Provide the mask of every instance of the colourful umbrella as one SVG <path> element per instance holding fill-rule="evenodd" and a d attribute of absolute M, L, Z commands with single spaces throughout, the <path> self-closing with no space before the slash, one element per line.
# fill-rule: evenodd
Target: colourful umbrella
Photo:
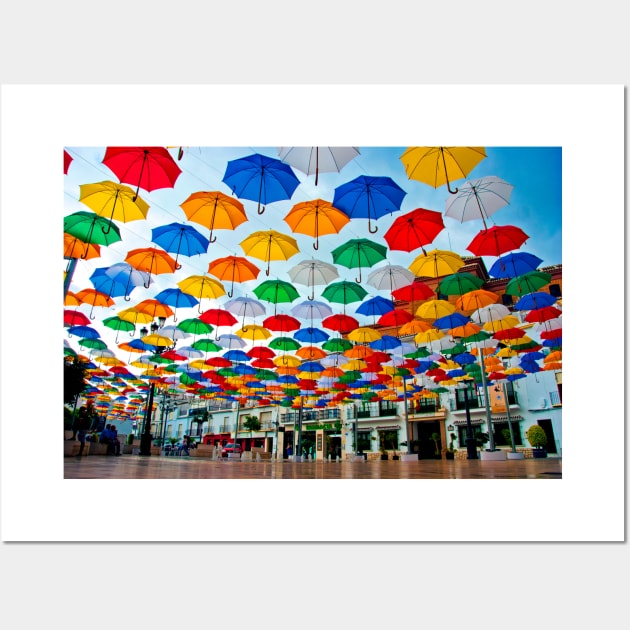
<path fill-rule="evenodd" d="M 110 181 L 103 181 L 98 183 L 80 185 L 80 193 L 79 200 L 100 216 L 113 220 L 124 222 L 146 219 L 150 207 L 141 197 L 136 197 L 133 190 L 128 186 Z"/>
<path fill-rule="evenodd" d="M 169 152 L 163 147 L 108 147 L 102 161 L 118 178 L 122 182 L 137 186 L 134 201 L 137 197 L 139 188 L 149 191 L 164 188 L 172 188 L 182 171 L 173 159 Z"/>
<path fill-rule="evenodd" d="M 189 308 L 198 305 L 199 301 L 193 296 L 184 292 L 178 288 L 168 288 L 158 293 L 154 298 L 159 302 L 174 307 L 173 316 L 173 321 L 177 321 L 176 314 L 177 308 Z"/>
<path fill-rule="evenodd" d="M 241 224 L 248 220 L 242 202 L 218 191 L 200 191 L 192 194 L 180 205 L 189 220 L 209 229 L 209 242 L 214 243 L 217 239 L 213 234 L 213 230 L 220 229 L 234 230 Z"/>
<path fill-rule="evenodd" d="M 452 194 L 458 193 L 458 189 L 451 190 L 450 183 L 466 177 L 478 163 L 486 157 L 485 147 L 408 147 L 400 157 L 409 178 L 425 183 L 435 188 L 447 183 L 448 191 Z"/>
<path fill-rule="evenodd" d="M 299 297 L 298 291 L 289 283 L 285 281 L 276 279 L 278 280 L 268 280 L 264 281 L 253 290 L 254 294 L 261 300 L 272 303 L 276 309 L 278 303 L 290 303 Z M 274 315 L 277 313 L 274 309 Z"/>
<path fill-rule="evenodd" d="M 513 189 L 512 185 L 495 176 L 488 176 L 467 182 L 460 188 L 456 195 L 447 199 L 444 215 L 458 220 L 462 223 L 466 221 L 475 220 L 481 218 L 483 222 L 484 228 L 488 228 L 485 219 L 509 204 L 511 194 Z"/>
<path fill-rule="evenodd" d="M 209 245 L 209 241 L 193 227 L 185 224 L 175 222 L 170 224 L 157 227 L 152 229 L 152 241 L 168 252 L 175 253 L 176 270 L 182 267 L 176 263 L 180 254 L 187 256 L 201 255 L 206 253 Z"/>
<path fill-rule="evenodd" d="M 208 272 L 215 276 L 220 280 L 231 281 L 231 289 L 227 293 L 228 297 L 233 297 L 234 282 L 240 283 L 256 279 L 260 271 L 260 269 L 244 257 L 232 256 L 219 258 L 209 263 Z"/>
<path fill-rule="evenodd" d="M 76 293 L 76 297 L 80 303 L 88 304 L 92 306 L 89 316 L 91 320 L 96 319 L 92 315 L 94 307 L 108 307 L 114 305 L 114 300 L 108 295 L 93 289 L 85 289 Z"/>
<path fill-rule="evenodd" d="M 383 267 L 377 268 L 370 272 L 367 279 L 367 284 L 379 290 L 387 290 L 391 294 L 397 289 L 407 286 L 414 281 L 414 275 L 407 269 L 401 266 L 388 263 Z"/>
<path fill-rule="evenodd" d="M 458 309 L 464 312 L 474 311 L 489 305 L 494 304 L 499 300 L 499 296 L 495 293 L 481 289 L 477 289 L 465 293 L 457 298 L 455 304 Z"/>
<path fill-rule="evenodd" d="M 505 288 L 505 293 L 511 295 L 522 296 L 529 293 L 534 293 L 551 282 L 552 276 L 548 273 L 537 271 L 531 271 L 511 279 L 507 284 Z"/>
<path fill-rule="evenodd" d="M 64 232 L 64 258 L 80 258 L 86 260 L 98 257 L 101 255 L 100 246 L 96 244 L 89 244 L 85 243 L 78 238 Z"/>
<path fill-rule="evenodd" d="M 284 217 L 284 221 L 288 224 L 293 232 L 315 237 L 313 248 L 317 251 L 320 235 L 337 234 L 351 220 L 348 216 L 329 202 L 319 199 L 301 202 L 293 206 L 289 213 Z"/>
<path fill-rule="evenodd" d="M 425 254 L 424 245 L 429 245 L 444 228 L 444 224 L 441 213 L 421 208 L 416 209 L 397 217 L 384 235 L 390 250 L 397 250 L 410 252 L 420 247 Z"/>
<path fill-rule="evenodd" d="M 271 260 L 287 260 L 299 252 L 297 241 L 291 237 L 273 230 L 255 232 L 242 241 L 240 245 L 246 255 L 252 256 L 267 263 L 266 275 L 269 276 Z"/>
<path fill-rule="evenodd" d="M 336 314 L 325 318 L 322 321 L 322 326 L 331 330 L 337 331 L 342 334 L 345 334 L 359 327 L 359 321 L 348 315 Z"/>
<path fill-rule="evenodd" d="M 375 226 L 375 230 L 371 230 L 371 220 L 400 210 L 401 205 L 406 193 L 390 177 L 363 176 L 363 175 L 336 188 L 333 200 L 333 206 L 344 212 L 350 219 L 363 218 L 368 218 L 368 229 L 370 233 L 374 233 L 379 229 Z"/>
<path fill-rule="evenodd" d="M 102 324 L 116 331 L 117 333 L 115 338 L 115 342 L 118 343 L 118 335 L 119 331 L 130 332 L 132 336 L 135 329 L 134 324 L 117 316 L 105 318 Z"/>
<path fill-rule="evenodd" d="M 416 277 L 429 277 L 436 278 L 449 275 L 457 272 L 465 263 L 459 255 L 452 251 L 435 249 L 423 254 L 415 258 L 408 268 L 414 273 Z"/>
<path fill-rule="evenodd" d="M 350 282 L 344 280 L 339 282 L 333 283 L 327 286 L 322 293 L 322 297 L 333 303 L 340 303 L 344 305 L 344 315 L 345 313 L 345 305 L 351 303 L 361 301 L 367 295 L 367 291 L 358 284 Z"/>
<path fill-rule="evenodd" d="M 143 285 L 145 288 L 149 288 L 151 280 L 151 275 L 157 275 L 167 273 L 174 273 L 178 266 L 176 261 L 166 252 L 160 249 L 154 248 L 140 248 L 129 251 L 125 258 L 125 262 L 129 263 L 131 266 L 140 271 L 144 271 L 148 273 L 148 282 Z"/>
<path fill-rule="evenodd" d="M 361 282 L 361 269 L 364 267 L 370 267 L 386 258 L 387 248 L 384 246 L 364 238 L 357 238 L 348 241 L 331 251 L 334 262 L 348 268 L 359 268 L 359 276 L 356 280 L 357 284 Z"/>
<path fill-rule="evenodd" d="M 322 302 L 314 300 L 307 300 L 296 305 L 291 309 L 291 313 L 295 316 L 313 322 L 314 319 L 322 319 L 332 315 L 333 313 L 332 309 L 326 304 Z"/>
<path fill-rule="evenodd" d="M 494 226 L 480 231 L 473 239 L 467 247 L 467 250 L 478 256 L 500 256 L 505 253 L 520 248 L 529 237 L 521 228 L 510 225 L 505 226 Z"/>
<path fill-rule="evenodd" d="M 308 300 L 314 300 L 315 285 L 327 285 L 340 276 L 335 265 L 314 259 L 302 261 L 287 271 L 292 282 L 312 287 L 311 295 Z"/>
<path fill-rule="evenodd" d="M 359 155 L 359 150 L 354 147 L 281 147 L 277 150 L 279 159 L 299 170 L 307 175 L 315 174 L 315 185 L 317 185 L 319 172 L 339 172 L 346 164 Z"/>
<path fill-rule="evenodd" d="M 205 298 L 216 299 L 222 296 L 226 293 L 222 284 L 218 281 L 206 276 L 192 275 L 176 284 L 183 292 L 200 299 Z M 201 313 L 201 309 L 199 306 L 199 313 Z"/>
<path fill-rule="evenodd" d="M 522 252 L 515 252 L 507 254 L 496 260 L 490 268 L 489 273 L 492 277 L 499 278 L 512 278 L 526 273 L 531 271 L 535 271 L 539 265 L 544 261 L 533 254 Z"/>
<path fill-rule="evenodd" d="M 271 202 L 290 199 L 300 182 L 290 167 L 282 161 L 259 154 L 254 154 L 235 160 L 229 161 L 222 181 L 228 186 L 237 197 L 257 201 L 259 215 L 263 214 L 265 209 L 264 205 Z"/>
<path fill-rule="evenodd" d="M 300 322 L 295 318 L 289 315 L 281 314 L 268 317 L 262 322 L 263 326 L 275 332 L 286 333 L 300 328 Z"/>
<path fill-rule="evenodd" d="M 525 295 L 520 298 L 514 306 L 515 310 L 531 310 L 553 305 L 558 299 L 546 292 L 534 292 Z"/>
<path fill-rule="evenodd" d="M 443 278 L 440 282 L 437 289 L 437 293 L 445 296 L 456 295 L 460 296 L 466 293 L 480 289 L 484 283 L 482 279 L 477 276 L 467 272 L 460 272 L 449 275 Z"/>
<path fill-rule="evenodd" d="M 134 288 L 140 285 L 145 285 L 148 281 L 148 274 L 137 270 L 127 263 L 123 262 L 114 264 L 109 267 L 96 269 L 91 275 L 90 280 L 96 290 L 106 293 L 112 297 L 123 296 L 125 301 L 131 301 L 129 295 Z"/>
<path fill-rule="evenodd" d="M 88 246 L 94 244 L 108 246 L 114 243 L 122 240 L 118 227 L 111 221 L 92 212 L 84 211 L 79 211 L 64 217 L 64 232 L 80 240 Z M 85 259 L 88 251 L 86 247 L 85 255 L 81 255 L 80 258 Z"/>
<path fill-rule="evenodd" d="M 72 161 L 73 161 L 73 157 L 64 149 L 64 174 L 67 174 Z"/>

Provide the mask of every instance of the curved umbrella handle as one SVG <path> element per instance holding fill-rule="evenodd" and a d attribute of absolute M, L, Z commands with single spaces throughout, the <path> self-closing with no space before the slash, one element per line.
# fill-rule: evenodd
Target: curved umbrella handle
<path fill-rule="evenodd" d="M 265 211 L 265 206 L 262 206 L 262 210 L 260 204 L 259 202 L 257 212 L 258 215 L 262 215 Z"/>
<path fill-rule="evenodd" d="M 210 235 L 209 242 L 212 243 L 216 242 L 217 238 L 217 237 L 212 235 L 212 232 L 210 232 Z"/>
<path fill-rule="evenodd" d="M 374 226 L 374 230 L 371 229 L 371 223 L 369 219 L 368 222 L 368 228 L 369 232 L 373 234 L 377 232 L 378 231 L 378 227 L 376 226 Z"/>
<path fill-rule="evenodd" d="M 313 242 L 313 248 L 316 250 L 318 250 L 318 241 L 317 238 L 314 244 Z"/>
<path fill-rule="evenodd" d="M 456 194 L 457 193 L 459 189 L 457 188 L 454 189 L 456 190 L 451 190 L 450 185 L 450 183 L 447 178 L 447 186 L 449 193 L 454 194 Z"/>

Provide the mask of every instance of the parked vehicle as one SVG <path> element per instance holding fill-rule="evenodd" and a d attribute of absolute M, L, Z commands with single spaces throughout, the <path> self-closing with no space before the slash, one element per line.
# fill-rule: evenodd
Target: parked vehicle
<path fill-rule="evenodd" d="M 236 445 L 236 448 L 233 443 L 228 443 L 223 446 L 221 452 L 221 456 L 223 457 L 227 457 L 229 453 L 234 453 L 238 454 L 242 453 L 240 445 Z"/>

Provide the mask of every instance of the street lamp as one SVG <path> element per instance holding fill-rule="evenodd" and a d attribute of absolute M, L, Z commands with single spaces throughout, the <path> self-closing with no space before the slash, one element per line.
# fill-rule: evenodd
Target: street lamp
<path fill-rule="evenodd" d="M 464 381 L 460 381 L 457 389 L 463 390 L 466 416 L 466 437 L 467 459 L 478 459 L 476 447 L 476 441 L 473 434 L 468 397 L 468 383 Z"/>
<path fill-rule="evenodd" d="M 153 437 L 151 433 L 152 408 L 155 389 L 155 383 L 151 380 L 145 413 L 143 431 L 141 435 L 139 454 L 145 456 L 151 456 L 151 445 Z M 154 334 L 165 324 L 165 317 L 158 317 L 158 324 L 155 321 L 150 324 L 151 333 Z M 156 347 L 155 354 L 159 355 L 174 348 L 176 343 L 174 340 L 172 346 L 160 346 Z M 141 338 L 147 336 L 149 332 L 146 327 L 140 329 Z"/>

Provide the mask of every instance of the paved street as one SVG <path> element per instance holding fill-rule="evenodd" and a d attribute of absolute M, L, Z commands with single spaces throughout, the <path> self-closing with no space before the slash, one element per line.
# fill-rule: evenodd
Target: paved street
<path fill-rule="evenodd" d="M 64 478 L 69 479 L 507 479 L 560 479 L 562 475 L 562 459 L 554 458 L 495 461 L 467 460 L 422 460 L 409 462 L 393 461 L 345 462 L 268 462 L 214 461 L 208 459 L 192 458 L 143 457 L 132 455 L 124 455 L 120 457 L 90 456 L 81 459 L 66 457 L 64 461 Z"/>

